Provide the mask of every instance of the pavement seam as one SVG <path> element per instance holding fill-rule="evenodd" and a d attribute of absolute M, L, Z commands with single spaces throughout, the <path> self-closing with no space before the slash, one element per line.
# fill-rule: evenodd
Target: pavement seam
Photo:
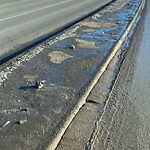
<path fill-rule="evenodd" d="M 105 114 L 106 110 L 106 107 L 107 109 L 109 103 L 109 99 L 113 90 L 114 89 L 117 82 L 118 78 L 120 74 L 120 72 L 119 72 L 115 81 L 114 80 L 114 84 L 110 93 L 106 101 L 106 103 L 104 107 L 103 113 L 101 114 L 100 119 L 99 117 L 95 124 L 95 129 L 94 127 L 93 133 L 90 138 L 90 139 L 87 144 L 86 147 L 87 150 L 93 150 L 95 142 L 96 142 L 96 139 L 100 130 L 99 126 L 100 122 L 103 122 L 103 118 Z M 142 0 L 138 10 L 132 21 L 129 25 L 126 31 L 125 30 L 125 35 L 129 35 L 128 34 L 132 28 L 134 24 L 135 21 L 136 23 L 136 19 L 137 19 L 140 12 L 142 12 L 140 11 L 144 9 L 145 4 L 145 0 Z M 114 115 L 116 114 L 118 109 L 116 107 L 116 111 L 112 114 Z M 125 38 L 127 37 L 123 35 L 122 37 Z M 112 125 L 113 120 L 112 118 L 111 123 Z M 124 61 L 122 63 L 126 60 L 124 58 Z M 107 137 L 109 134 L 108 132 Z M 106 142 L 105 140 L 104 145 Z M 121 46 L 123 44 L 122 42 Z"/>
<path fill-rule="evenodd" d="M 141 0 L 140 6 L 139 7 L 136 13 L 136 14 L 133 19 L 129 24 L 126 30 L 118 41 L 115 45 L 110 54 L 106 59 L 104 63 L 99 69 L 99 70 L 95 75 L 95 76 L 89 85 L 85 90 L 84 93 L 78 101 L 74 108 L 71 112 L 63 126 L 63 128 L 61 128 L 59 132 L 56 136 L 51 142 L 46 149 L 47 150 L 52 150 L 56 149 L 59 143 L 62 138 L 62 137 L 69 126 L 74 118 L 82 107 L 86 102 L 86 100 L 92 90 L 99 80 L 100 78 L 107 68 L 109 64 L 113 58 L 116 54 L 118 50 L 122 45 L 126 38 L 130 32 L 135 23 L 138 16 L 144 7 L 145 1 L 146 0 Z M 106 101 L 106 104 L 104 108 L 104 112 L 101 117 L 99 121 L 102 121 L 102 118 L 105 112 L 106 108 L 108 104 L 108 101 Z M 93 143 L 90 149 L 92 150 L 93 146 L 94 143 Z"/>

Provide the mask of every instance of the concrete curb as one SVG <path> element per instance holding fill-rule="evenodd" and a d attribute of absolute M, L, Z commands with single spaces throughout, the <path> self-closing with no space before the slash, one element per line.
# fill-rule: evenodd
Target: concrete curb
<path fill-rule="evenodd" d="M 46 149 L 47 150 L 52 150 L 56 149 L 60 141 L 66 130 L 70 124 L 81 108 L 86 102 L 86 100 L 92 90 L 97 83 L 99 79 L 105 71 L 107 68 L 109 64 L 113 58 L 116 54 L 118 50 L 122 45 L 129 33 L 133 27 L 135 22 L 138 17 L 138 16 L 143 9 L 145 2 L 145 0 L 141 0 L 140 6 L 139 7 L 136 13 L 136 14 L 133 19 L 129 24 L 126 30 L 118 41 L 114 46 L 111 53 L 109 55 L 102 66 L 98 69 L 100 71 L 98 71 L 93 79 L 89 85 L 84 92 L 84 93 L 78 101 L 78 102 L 74 108 L 71 112 L 63 126 L 63 128 L 61 128 L 59 132 L 56 136 L 51 142 Z M 106 104 L 107 106 L 107 103 Z"/>

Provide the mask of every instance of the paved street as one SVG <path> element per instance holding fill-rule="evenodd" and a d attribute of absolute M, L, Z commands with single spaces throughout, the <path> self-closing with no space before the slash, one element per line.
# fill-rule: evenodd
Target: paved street
<path fill-rule="evenodd" d="M 23 47 L 29 43 L 38 39 L 45 35 L 50 33 L 54 31 L 72 21 L 98 8 L 111 1 L 112 0 L 56 0 L 20 0 L 9 0 L 3 1 L 5 0 L 0 0 L 0 57 L 4 54 L 13 50 L 19 49 Z"/>

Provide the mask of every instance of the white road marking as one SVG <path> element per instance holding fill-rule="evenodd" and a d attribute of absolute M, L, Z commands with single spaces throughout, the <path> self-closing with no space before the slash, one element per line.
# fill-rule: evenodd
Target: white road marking
<path fill-rule="evenodd" d="M 72 1 L 74 0 L 68 0 L 63 2 L 62 2 L 52 5 L 47 6 L 42 8 L 37 9 L 27 12 L 17 15 L 6 18 L 2 19 L 0 19 L 0 22 L 4 21 L 18 17 L 28 14 L 42 10 L 52 7 L 56 6 L 67 3 Z"/>

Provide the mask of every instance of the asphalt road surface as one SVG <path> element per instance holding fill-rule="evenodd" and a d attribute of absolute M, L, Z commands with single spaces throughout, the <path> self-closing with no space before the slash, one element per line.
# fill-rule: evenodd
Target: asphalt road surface
<path fill-rule="evenodd" d="M 61 27 L 81 17 L 86 14 L 87 14 L 111 1 L 112 0 L 0 0 L 0 58 L 5 54 L 12 51 L 20 49 L 27 45 L 29 42 L 34 41 L 47 34 L 51 33 Z"/>

